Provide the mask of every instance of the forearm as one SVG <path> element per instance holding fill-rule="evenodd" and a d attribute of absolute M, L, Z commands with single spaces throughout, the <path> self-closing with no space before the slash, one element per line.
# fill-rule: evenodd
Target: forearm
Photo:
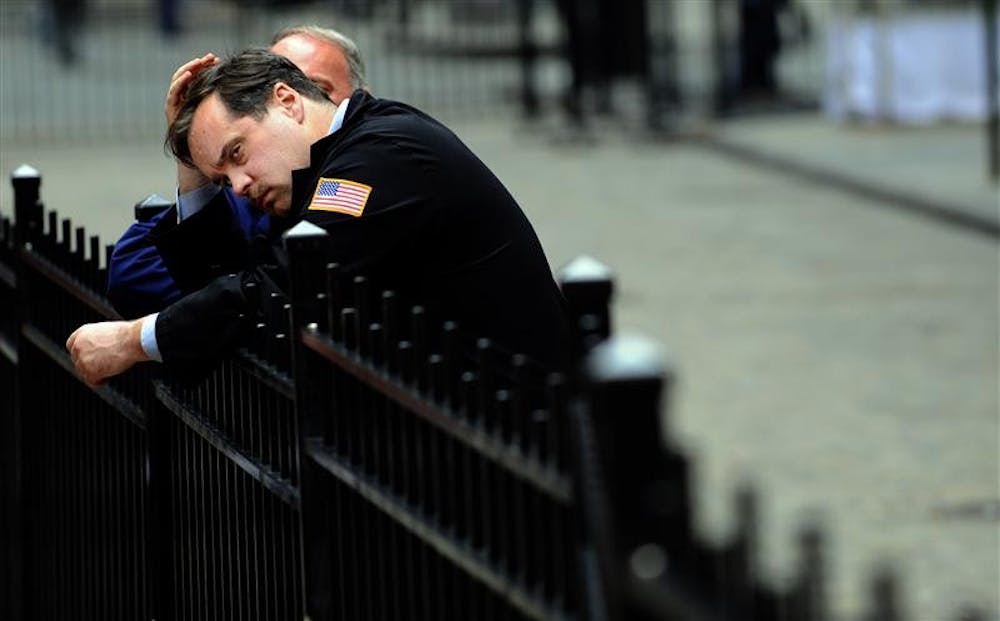
<path fill-rule="evenodd" d="M 175 302 L 161 312 L 130 321 L 111 321 L 83 325 L 71 334 L 65 345 L 82 380 L 93 386 L 101 384 L 109 378 L 126 371 L 138 362 L 154 360 L 178 364 L 199 363 L 222 356 L 238 346 L 249 333 L 259 314 L 261 280 L 255 272 L 242 272 L 218 278 L 207 286 Z"/>
<path fill-rule="evenodd" d="M 259 313 L 258 279 L 253 272 L 242 272 L 216 278 L 210 284 L 172 304 L 157 315 L 155 330 L 158 351 L 165 363 L 179 364 L 224 356 L 241 344 L 250 332 Z"/>

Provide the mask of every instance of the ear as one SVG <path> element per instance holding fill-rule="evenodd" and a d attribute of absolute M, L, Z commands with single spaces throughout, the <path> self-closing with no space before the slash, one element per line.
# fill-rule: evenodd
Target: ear
<path fill-rule="evenodd" d="M 275 104 L 281 113 L 291 118 L 297 122 L 301 123 L 304 117 L 303 101 L 301 95 L 293 88 L 283 82 L 278 82 L 273 86 L 272 95 Z"/>

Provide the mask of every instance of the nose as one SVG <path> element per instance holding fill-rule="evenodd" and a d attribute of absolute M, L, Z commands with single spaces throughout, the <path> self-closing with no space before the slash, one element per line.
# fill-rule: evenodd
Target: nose
<path fill-rule="evenodd" d="M 235 193 L 243 197 L 249 197 L 249 191 L 251 186 L 252 180 L 250 176 L 242 172 L 234 172 L 229 175 L 229 181 Z"/>

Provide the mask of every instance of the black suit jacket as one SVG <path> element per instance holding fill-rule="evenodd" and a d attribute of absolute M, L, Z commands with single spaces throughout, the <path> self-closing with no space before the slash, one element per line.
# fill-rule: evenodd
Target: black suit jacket
<path fill-rule="evenodd" d="M 156 326 L 157 341 L 166 363 L 218 354 L 238 344 L 262 309 L 261 287 L 246 287 L 263 275 L 281 289 L 287 284 L 278 237 L 281 231 L 303 219 L 324 228 L 331 236 L 330 260 L 338 262 L 347 273 L 367 275 L 378 288 L 395 290 L 411 302 L 425 305 L 434 319 L 456 321 L 467 338 L 488 337 L 512 352 L 525 354 L 550 368 L 564 366 L 568 353 L 569 325 L 563 302 L 537 236 L 517 203 L 491 171 L 446 127 L 410 106 L 354 92 L 342 128 L 312 145 L 310 168 L 293 172 L 293 210 L 282 226 L 272 220 L 273 238 L 251 250 L 252 267 L 216 278 L 203 288 L 161 311 Z M 318 185 L 345 182 L 348 188 L 369 188 L 361 215 L 350 214 L 315 199 Z M 158 244 L 168 262 L 172 253 L 199 251 L 183 240 L 171 238 L 169 232 Z"/>

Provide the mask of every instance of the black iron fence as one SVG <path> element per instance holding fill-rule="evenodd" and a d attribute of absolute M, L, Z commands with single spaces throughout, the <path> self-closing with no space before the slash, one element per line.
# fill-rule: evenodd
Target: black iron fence
<path fill-rule="evenodd" d="M 407 308 L 390 292 L 375 292 L 363 277 L 345 281 L 335 266 L 324 262 L 325 235 L 286 234 L 293 286 L 245 349 L 195 376 L 168 376 L 151 364 L 91 390 L 76 378 L 62 343 L 78 324 L 116 317 L 103 296 L 106 278 L 100 243 L 39 203 L 39 173 L 24 166 L 14 173 L 16 219 L 0 226 L 0 357 L 3 506 L 0 527 L 3 573 L 0 614 L 7 619 L 609 619 L 733 619 L 806 621 L 827 618 L 820 533 L 808 527 L 801 536 L 801 565 L 791 588 L 780 592 L 761 583 L 755 564 L 756 511 L 753 493 L 745 490 L 737 497 L 737 531 L 725 546 L 708 545 L 695 537 L 688 486 L 688 458 L 661 433 L 661 405 L 671 378 L 649 342 L 610 336 L 611 277 L 598 263 L 582 259 L 566 269 L 561 284 L 575 316 L 580 369 L 568 375 L 549 373 L 481 338 L 472 352 L 460 345 L 458 325 L 431 325 L 420 306 Z M 870 614 L 872 619 L 897 619 L 891 578 L 885 578 Z"/>

